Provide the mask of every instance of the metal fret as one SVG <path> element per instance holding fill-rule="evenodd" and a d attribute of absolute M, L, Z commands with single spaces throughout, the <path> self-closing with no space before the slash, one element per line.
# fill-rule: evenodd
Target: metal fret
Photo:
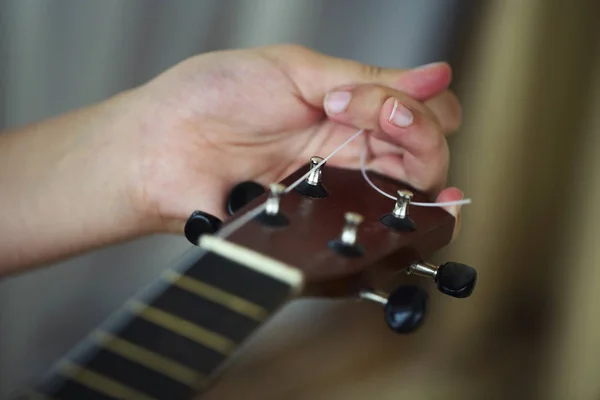
<path fill-rule="evenodd" d="M 140 317 L 180 335 L 195 341 L 200 344 L 226 355 L 230 354 L 236 349 L 236 344 L 227 338 L 215 333 L 210 330 L 192 323 L 176 316 L 156 308 L 147 305 L 137 301 L 133 301 L 130 306 L 132 311 L 139 315 Z"/>
<path fill-rule="evenodd" d="M 153 397 L 144 394 L 110 378 L 86 369 L 80 366 L 65 360 L 61 363 L 60 369 L 61 373 L 78 383 L 88 387 L 96 391 L 118 399 L 129 400 L 158 400 Z"/>
<path fill-rule="evenodd" d="M 175 361 L 146 349 L 128 341 L 112 335 L 108 333 L 98 331 L 94 335 L 99 345 L 117 354 L 130 360 L 178 381 L 194 389 L 200 389 L 206 385 L 207 377 L 190 368 Z"/>
<path fill-rule="evenodd" d="M 224 306 L 236 312 L 260 322 L 264 320 L 269 314 L 266 309 L 245 299 L 188 276 L 183 275 L 171 270 L 164 274 L 164 278 L 176 285 L 190 292 Z"/>

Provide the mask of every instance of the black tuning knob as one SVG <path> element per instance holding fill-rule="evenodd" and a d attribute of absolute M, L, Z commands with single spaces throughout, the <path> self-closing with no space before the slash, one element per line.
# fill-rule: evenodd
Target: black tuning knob
<path fill-rule="evenodd" d="M 458 298 L 465 298 L 470 296 L 473 292 L 475 288 L 477 280 L 477 273 L 475 269 L 469 266 L 463 264 L 452 262 L 443 263 L 438 269 L 435 279 L 439 291 L 450 296 Z"/>
<path fill-rule="evenodd" d="M 222 225 L 222 221 L 218 218 L 210 214 L 198 210 L 193 212 L 187 221 L 184 230 L 185 236 L 192 244 L 197 245 L 200 237 L 204 234 L 212 234 L 218 231 Z"/>
<path fill-rule="evenodd" d="M 232 188 L 227 197 L 226 204 L 226 209 L 229 215 L 232 215 L 240 209 L 265 193 L 266 189 L 258 183 L 253 181 L 245 181 L 238 184 Z"/>
<path fill-rule="evenodd" d="M 427 312 L 428 302 L 428 295 L 423 289 L 417 286 L 412 285 L 399 287 L 388 296 L 376 291 L 370 290 L 366 290 L 359 293 L 361 299 L 374 302 L 383 305 L 384 311 L 384 317 L 387 324 L 393 331 L 399 334 L 405 334 L 414 332 L 422 325 Z"/>
<path fill-rule="evenodd" d="M 418 262 L 410 266 L 405 273 L 412 274 L 433 278 L 437 284 L 437 287 L 440 292 L 456 298 L 465 298 L 470 296 L 473 292 L 475 288 L 477 280 L 477 273 L 475 269 L 467 265 L 453 262 L 448 262 L 438 266 L 423 262 Z"/>

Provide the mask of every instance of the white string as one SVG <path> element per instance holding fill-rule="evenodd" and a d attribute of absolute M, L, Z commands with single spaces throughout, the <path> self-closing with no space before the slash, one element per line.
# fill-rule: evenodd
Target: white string
<path fill-rule="evenodd" d="M 383 195 L 395 201 L 398 199 L 394 196 L 387 193 L 375 185 L 370 179 L 367 174 L 366 169 L 367 140 L 367 138 L 365 135 L 364 145 L 361 154 L 361 172 L 363 177 L 370 186 L 378 192 Z M 411 205 L 429 207 L 438 207 L 460 205 L 470 204 L 472 199 L 463 199 L 461 200 L 445 202 L 431 202 L 427 203 L 421 202 L 410 202 Z"/>
<path fill-rule="evenodd" d="M 358 131 L 326 157 L 318 164 L 313 168 L 320 168 L 324 164 L 339 151 L 354 140 L 365 131 L 362 129 Z M 306 174 L 301 177 L 286 189 L 283 193 L 287 193 L 292 190 L 303 181 L 307 177 L 310 175 L 312 168 Z"/>
<path fill-rule="evenodd" d="M 222 238 L 226 238 L 262 212 L 266 207 L 266 201 L 253 209 L 252 209 L 242 216 L 223 228 L 218 232 L 218 236 Z M 324 164 L 339 151 L 354 140 L 364 132 L 362 128 L 354 134 L 347 140 L 333 151 L 318 164 L 314 168 L 319 168 Z M 302 182 L 310 175 L 311 171 L 309 171 L 298 179 L 284 190 L 284 194 L 289 192 L 292 190 Z"/>

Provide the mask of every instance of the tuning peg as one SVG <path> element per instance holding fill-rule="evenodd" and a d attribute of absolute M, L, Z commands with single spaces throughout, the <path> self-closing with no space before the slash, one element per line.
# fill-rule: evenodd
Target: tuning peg
<path fill-rule="evenodd" d="M 298 192 L 304 195 L 315 198 L 324 198 L 328 196 L 328 193 L 322 183 L 322 173 L 325 163 L 321 164 L 324 160 L 322 157 L 312 156 L 309 162 L 310 173 L 305 180 L 298 185 L 295 189 Z"/>
<path fill-rule="evenodd" d="M 358 227 L 363 222 L 363 216 L 357 213 L 348 212 L 344 214 L 345 222 L 342 232 L 339 238 L 331 241 L 329 245 L 333 250 L 342 255 L 352 257 L 360 256 L 364 254 L 364 250 L 357 242 Z"/>
<path fill-rule="evenodd" d="M 413 231 L 417 228 L 415 223 L 408 215 L 408 207 L 413 196 L 412 192 L 408 190 L 398 190 L 397 193 L 398 197 L 392 212 L 382 217 L 380 221 L 385 225 L 393 229 L 400 231 Z"/>
<path fill-rule="evenodd" d="M 477 273 L 475 269 L 467 265 L 453 262 L 448 262 L 438 266 L 421 261 L 413 264 L 405 271 L 407 275 L 413 274 L 431 278 L 437 283 L 437 287 L 439 291 L 447 295 L 458 298 L 465 298 L 470 296 L 473 292 L 475 288 L 477 280 Z"/>
<path fill-rule="evenodd" d="M 411 333 L 417 330 L 423 323 L 427 312 L 428 302 L 428 295 L 423 289 L 417 286 L 412 285 L 408 286 L 402 286 L 396 289 L 389 295 L 378 291 L 370 290 L 364 290 L 359 293 L 359 298 L 363 300 L 373 302 L 383 306 L 385 320 L 388 326 L 395 332 L 401 334 Z"/>
<path fill-rule="evenodd" d="M 222 221 L 218 218 L 210 214 L 197 210 L 190 215 L 185 225 L 184 232 L 186 237 L 193 245 L 198 245 L 198 241 L 201 235 L 206 234 L 212 234 L 218 231 L 222 224 Z"/>
<path fill-rule="evenodd" d="M 274 227 L 279 227 L 287 225 L 289 222 L 288 218 L 280 211 L 280 206 L 281 198 L 285 192 L 285 186 L 279 183 L 273 183 L 269 185 L 269 193 L 265 205 L 265 209 L 257 218 L 262 224 Z"/>
<path fill-rule="evenodd" d="M 226 209 L 228 214 L 232 215 L 251 202 L 265 193 L 266 189 L 258 183 L 253 181 L 244 181 L 234 186 L 228 194 L 226 202 Z"/>

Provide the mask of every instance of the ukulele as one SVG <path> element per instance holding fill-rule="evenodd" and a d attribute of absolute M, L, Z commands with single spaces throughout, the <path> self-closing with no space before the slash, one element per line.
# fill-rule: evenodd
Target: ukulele
<path fill-rule="evenodd" d="M 411 201 L 428 202 L 427 196 L 400 182 L 379 174 L 371 174 L 371 181 L 386 192 L 399 193 L 395 204 L 369 186 L 359 171 L 324 166 L 322 158 L 312 157 L 307 170 L 303 166 L 281 182 L 265 188 L 254 182 L 243 182 L 234 187 L 228 196 L 226 208 L 231 218 L 225 222 L 198 210 L 190 216 L 185 228 L 185 237 L 196 245 L 177 266 L 166 271 L 157 282 L 132 299 L 54 365 L 46 375 L 14 399 L 111 400 L 183 400 L 200 398 L 223 372 L 239 348 L 286 303 L 298 296 L 344 297 L 373 302 L 383 310 L 384 321 L 395 333 L 406 334 L 416 331 L 423 323 L 427 314 L 428 294 L 418 285 L 403 285 L 388 293 L 372 289 L 378 278 L 403 272 L 429 278 L 435 281 L 440 292 L 458 298 L 470 297 L 477 280 L 476 270 L 466 265 L 450 262 L 437 266 L 423 260 L 451 242 L 455 218 L 440 207 L 411 207 Z M 287 193 L 286 188 L 299 181 L 298 185 Z M 261 205 L 260 212 L 251 213 Z"/>

